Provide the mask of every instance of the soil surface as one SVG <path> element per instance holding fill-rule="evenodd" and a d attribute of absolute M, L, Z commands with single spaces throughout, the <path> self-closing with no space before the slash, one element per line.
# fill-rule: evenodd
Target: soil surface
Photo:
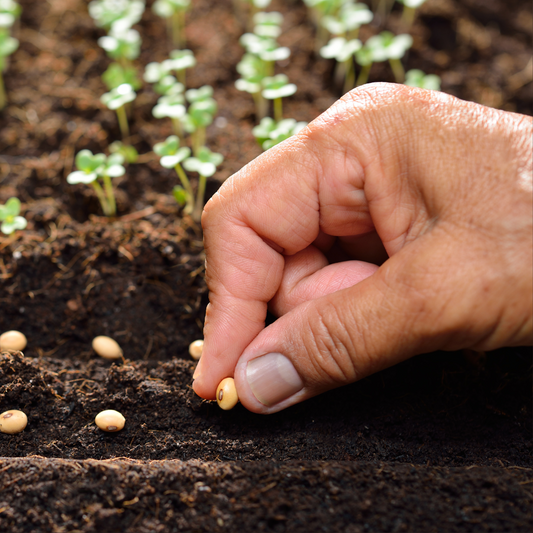
<path fill-rule="evenodd" d="M 464 352 L 427 354 L 267 418 L 249 413 L 239 405 L 229 413 L 197 397 L 189 387 L 195 363 L 188 357 L 187 344 L 200 337 L 207 298 L 201 229 L 181 213 L 170 193 L 178 178 L 160 165 L 151 147 L 171 134 L 171 124 L 150 115 L 157 96 L 148 85 L 140 90 L 130 118 L 131 141 L 141 155 L 139 163 L 128 167 L 126 176 L 117 179 L 118 217 L 106 220 L 90 188 L 65 183 L 76 153 L 83 148 L 102 153 L 120 135 L 114 114 L 98 102 L 105 89 L 100 77 L 110 62 L 95 41 L 104 33 L 95 27 L 83 0 L 20 1 L 24 10 L 16 35 L 21 44 L 4 76 L 10 104 L 0 113 L 0 204 L 13 195 L 21 200 L 29 229 L 11 237 L 0 236 L 0 330 L 22 330 L 30 341 L 24 353 L 0 353 L 0 410 L 23 409 L 29 417 L 28 428 L 18 435 L 0 434 L 0 531 L 100 532 L 235 531 L 466 531 L 523 532 L 533 529 L 532 349 L 504 349 L 486 354 Z M 532 18 L 529 2 L 518 0 L 428 0 L 411 31 L 415 41 L 404 65 L 440 75 L 444 92 L 498 108 L 532 114 L 531 56 Z M 193 0 L 187 19 L 187 46 L 194 51 L 199 64 L 188 73 L 188 86 L 213 85 L 222 120 L 208 128 L 207 145 L 226 159 L 208 188 L 210 195 L 222 181 L 261 152 L 250 133 L 255 121 L 252 99 L 234 89 L 243 23 L 233 12 L 231 1 Z M 279 66 L 299 90 L 284 106 L 285 116 L 310 122 L 342 94 L 331 84 L 333 64 L 315 55 L 314 29 L 303 3 L 274 1 L 271 8 L 285 15 L 281 43 L 292 48 L 291 60 Z M 164 35 L 164 24 L 148 8 L 137 27 L 144 41 L 138 67 L 165 59 L 172 47 Z M 110 335 L 123 346 L 125 359 L 112 364 L 94 355 L 90 342 L 95 335 Z M 126 416 L 124 431 L 105 435 L 93 423 L 95 414 L 112 407 Z M 362 29 L 362 40 L 386 27 L 401 32 L 400 9 L 395 9 L 385 26 L 377 22 Z M 369 81 L 394 81 L 388 65 L 374 65 Z"/>

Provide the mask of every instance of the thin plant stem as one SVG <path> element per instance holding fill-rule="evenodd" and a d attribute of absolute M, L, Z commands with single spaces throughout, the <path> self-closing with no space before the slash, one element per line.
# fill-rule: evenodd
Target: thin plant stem
<path fill-rule="evenodd" d="M 184 25 L 185 11 L 179 10 L 174 13 L 171 17 L 172 31 L 172 41 L 174 45 L 181 49 L 184 44 Z"/>
<path fill-rule="evenodd" d="M 413 23 L 415 18 L 416 10 L 415 8 L 404 5 L 404 8 L 402 14 L 402 22 L 404 25 L 407 31 L 410 29 Z"/>
<path fill-rule="evenodd" d="M 175 117 L 173 117 L 172 119 L 171 117 L 174 133 L 181 139 L 179 140 L 183 140 L 184 136 L 183 129 L 181 123 L 179 119 Z"/>
<path fill-rule="evenodd" d="M 112 184 L 111 179 L 108 175 L 104 174 L 103 176 L 104 186 L 107 198 L 107 202 L 109 210 L 109 215 L 113 217 L 116 213 L 116 205 L 114 193 Z"/>
<path fill-rule="evenodd" d="M 366 83 L 367 83 L 372 64 L 367 65 L 363 66 L 356 81 L 355 86 L 357 87 Z"/>
<path fill-rule="evenodd" d="M 277 122 L 281 121 L 283 117 L 282 104 L 282 99 L 283 98 L 279 97 L 274 99 L 273 103 L 274 111 L 274 118 L 276 122 Z"/>
<path fill-rule="evenodd" d="M 109 207 L 103 190 L 101 186 L 96 179 L 92 183 L 92 185 L 100 202 L 102 208 L 105 215 L 108 216 L 110 215 L 109 211 Z"/>
<path fill-rule="evenodd" d="M 116 111 L 120 129 L 121 130 L 122 138 L 125 139 L 130 136 L 129 135 L 129 128 L 127 116 L 124 106 L 122 106 L 118 108 L 117 107 Z"/>
<path fill-rule="evenodd" d="M 187 205 L 184 211 L 189 214 L 193 211 L 194 205 L 194 195 L 192 187 L 189 180 L 182 167 L 180 163 L 175 166 L 175 170 L 187 194 Z"/>
<path fill-rule="evenodd" d="M 405 73 L 401 60 L 397 59 L 390 59 L 389 62 L 391 66 L 395 79 L 396 83 L 403 83 L 405 79 Z"/>
<path fill-rule="evenodd" d="M 2 72 L 0 70 L 0 110 L 4 108 L 6 106 L 7 100 L 3 76 Z"/>
<path fill-rule="evenodd" d="M 192 142 L 194 155 L 197 156 L 200 149 L 205 143 L 205 137 L 206 131 L 204 127 L 198 127 L 196 131 L 192 134 Z"/>
<path fill-rule="evenodd" d="M 266 101 L 264 97 L 262 96 L 261 92 L 256 92 L 258 93 L 253 93 L 252 97 L 253 96 L 256 108 L 257 119 L 260 120 L 266 116 L 267 108 Z"/>
<path fill-rule="evenodd" d="M 206 177 L 200 174 L 199 178 L 195 209 L 193 212 L 192 217 L 195 222 L 200 222 L 204 204 L 204 200 L 206 185 Z"/>
<path fill-rule="evenodd" d="M 185 87 L 186 87 L 186 69 L 183 69 L 176 71 L 178 81 Z"/>
<path fill-rule="evenodd" d="M 346 75 L 345 73 L 344 94 L 354 88 L 355 78 L 355 72 L 353 64 L 353 60 L 351 56 L 345 63 L 345 67 Z"/>

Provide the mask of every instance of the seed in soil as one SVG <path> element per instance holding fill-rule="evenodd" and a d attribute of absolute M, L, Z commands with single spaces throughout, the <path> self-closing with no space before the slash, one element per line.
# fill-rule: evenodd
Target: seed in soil
<path fill-rule="evenodd" d="M 95 422 L 98 427 L 102 430 L 108 432 L 115 432 L 119 431 L 124 428 L 125 423 L 125 419 L 122 414 L 115 410 L 106 410 L 99 413 L 95 418 Z"/>
<path fill-rule="evenodd" d="M 199 360 L 201 357 L 203 350 L 204 341 L 200 339 L 200 340 L 193 341 L 189 346 L 189 353 L 194 360 Z"/>
<path fill-rule="evenodd" d="M 113 339 L 109 337 L 105 336 L 96 336 L 92 342 L 92 346 L 95 352 L 102 357 L 106 359 L 117 359 L 121 358 L 123 354 L 122 350 L 117 342 Z"/>
<path fill-rule="evenodd" d="M 11 350 L 20 351 L 24 349 L 27 344 L 27 340 L 24 334 L 18 331 L 12 330 L 3 333 L 0 337 L 0 350 Z"/>
<path fill-rule="evenodd" d="M 27 417 L 25 413 L 19 410 L 8 410 L 0 415 L 0 432 L 8 434 L 14 434 L 19 433 L 23 431 L 27 425 Z"/>
<path fill-rule="evenodd" d="M 217 388 L 216 395 L 216 399 L 219 406 L 224 410 L 229 410 L 233 408 L 237 404 L 239 400 L 237 392 L 235 385 L 234 378 L 228 377 L 221 381 Z"/>

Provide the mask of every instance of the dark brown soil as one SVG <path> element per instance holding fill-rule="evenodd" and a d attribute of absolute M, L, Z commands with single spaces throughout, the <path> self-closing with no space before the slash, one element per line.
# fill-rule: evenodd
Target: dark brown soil
<path fill-rule="evenodd" d="M 0 435 L 0 532 L 127 531 L 374 531 L 530 531 L 533 526 L 532 349 L 504 349 L 488 354 L 439 353 L 420 356 L 362 381 L 266 418 L 249 413 L 240 406 L 227 413 L 195 396 L 190 387 L 194 364 L 186 353 L 189 342 L 200 337 L 207 296 L 203 275 L 202 230 L 181 214 L 170 193 L 178 178 L 160 166 L 150 148 L 171 133 L 170 123 L 150 117 L 157 97 L 148 86 L 140 91 L 131 118 L 132 142 L 143 156 L 118 182 L 118 218 L 105 220 L 90 189 L 65 183 L 76 152 L 85 147 L 99 153 L 120 136 L 115 118 L 97 99 L 106 90 L 99 77 L 110 62 L 95 41 L 103 33 L 95 28 L 82 0 L 21 1 L 24 11 L 18 33 L 21 47 L 13 56 L 5 81 L 11 104 L 0 114 L 0 202 L 18 195 L 29 223 L 27 231 L 13 237 L 0 237 L 0 330 L 21 329 L 30 341 L 24 353 L 0 354 L 0 412 L 16 407 L 28 413 L 29 427 L 20 435 Z M 428 0 L 413 28 L 415 43 L 405 66 L 441 75 L 443 91 L 494 107 L 531 114 L 533 100 L 530 68 L 532 15 L 528 1 Z M 235 66 L 243 53 L 237 39 L 244 32 L 228 1 L 194 0 L 187 27 L 187 43 L 199 61 L 187 79 L 191 87 L 213 84 L 220 115 L 228 120 L 227 128 L 209 127 L 207 145 L 225 155 L 224 165 L 209 185 L 211 194 L 220 182 L 260 153 L 251 133 L 255 120 L 252 101 L 234 88 Z M 331 84 L 332 64 L 314 55 L 313 28 L 300 1 L 272 4 L 286 15 L 281 42 L 292 49 L 292 60 L 280 68 L 300 89 L 285 107 L 286 116 L 310 121 L 341 95 Z M 166 58 L 170 49 L 161 20 L 148 9 L 138 27 L 144 42 L 139 66 Z M 96 357 L 89 346 L 93 337 L 102 334 L 117 338 L 127 359 L 114 365 Z M 94 426 L 94 416 L 106 407 L 120 410 L 128 420 L 123 432 L 105 435 Z M 393 81 L 387 66 L 374 66 L 370 81 Z M 387 26 L 398 31 L 400 18 L 395 10 Z M 362 40 L 381 29 L 371 25 L 363 31 Z"/>

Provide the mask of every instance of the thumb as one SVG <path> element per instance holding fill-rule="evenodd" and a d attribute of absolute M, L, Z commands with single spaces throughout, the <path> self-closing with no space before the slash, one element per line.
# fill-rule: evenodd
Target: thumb
<path fill-rule="evenodd" d="M 237 364 L 234 375 L 241 403 L 250 411 L 266 414 L 273 413 L 326 391 L 355 381 L 416 354 L 432 351 L 444 343 L 435 326 L 442 308 L 424 273 L 424 260 L 432 253 L 421 249 L 415 255 L 402 251 L 391 258 L 371 276 L 352 286 L 301 304 L 290 311 L 260 333 L 244 351 Z"/>

